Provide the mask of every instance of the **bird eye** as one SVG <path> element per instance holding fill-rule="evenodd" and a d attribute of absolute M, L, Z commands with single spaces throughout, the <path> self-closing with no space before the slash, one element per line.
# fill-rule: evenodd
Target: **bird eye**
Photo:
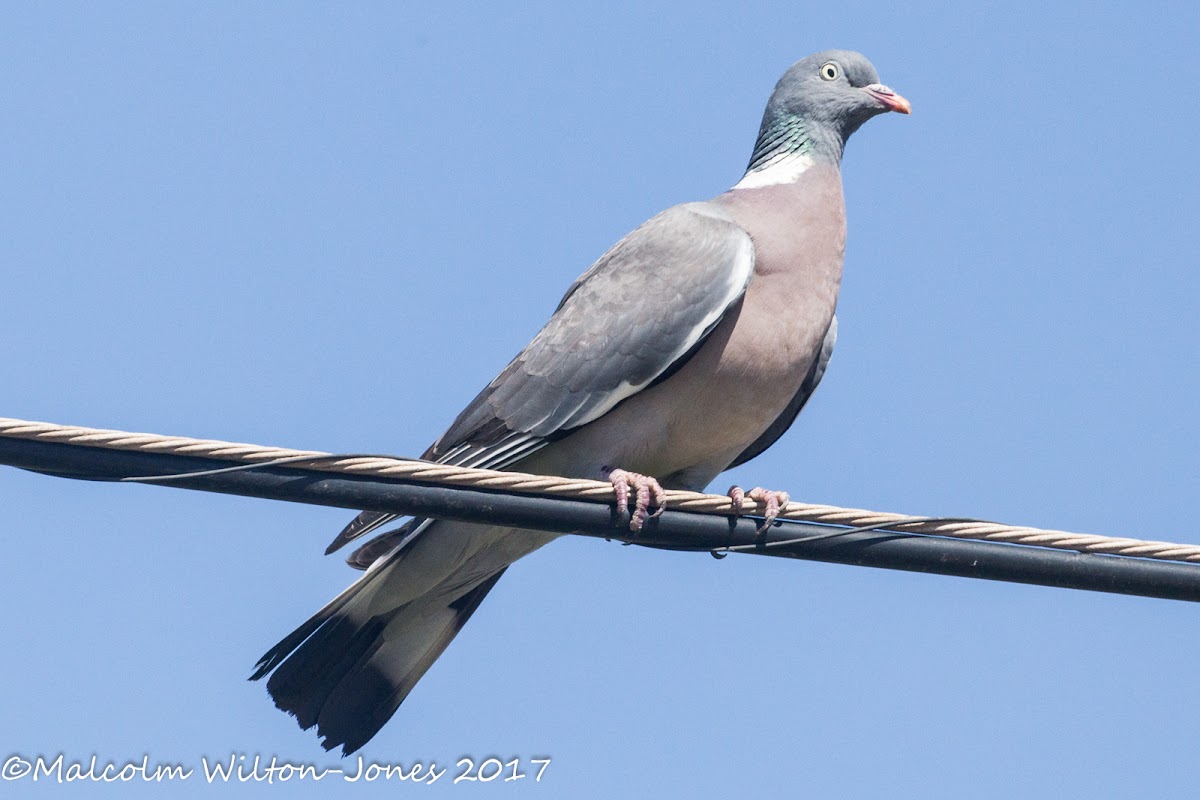
<path fill-rule="evenodd" d="M 836 80 L 840 74 L 839 66 L 834 62 L 828 62 L 821 66 L 819 73 L 824 80 L 831 81 Z"/>

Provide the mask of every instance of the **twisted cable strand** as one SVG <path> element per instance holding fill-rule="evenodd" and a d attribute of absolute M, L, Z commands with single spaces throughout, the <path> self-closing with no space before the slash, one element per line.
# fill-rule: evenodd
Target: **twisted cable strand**
<path fill-rule="evenodd" d="M 401 478 L 426 482 L 609 502 L 616 498 L 609 482 L 450 466 L 415 460 L 370 456 L 343 457 L 323 452 L 203 439 L 118 431 L 0 418 L 0 437 L 44 441 L 101 448 L 203 457 L 249 464 L 285 459 L 311 458 L 317 462 L 305 468 L 334 473 Z M 975 520 L 916 518 L 906 515 L 791 501 L 781 510 L 780 519 L 845 526 L 849 528 L 881 528 L 897 531 L 1043 547 L 1089 553 L 1101 553 L 1170 561 L 1200 563 L 1200 546 L 1186 544 L 1084 534 Z M 667 503 L 671 509 L 728 516 L 736 511 L 729 496 L 674 490 L 666 491 Z M 738 513 L 762 514 L 764 509 L 758 501 L 745 497 Z"/>

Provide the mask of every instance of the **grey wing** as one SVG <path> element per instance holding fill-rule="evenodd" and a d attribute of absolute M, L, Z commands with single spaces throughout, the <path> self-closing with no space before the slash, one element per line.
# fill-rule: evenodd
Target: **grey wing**
<path fill-rule="evenodd" d="M 549 441 L 594 420 L 674 368 L 691 354 L 744 292 L 754 270 L 754 249 L 749 235 L 720 208 L 705 202 L 678 205 L 650 219 L 611 248 L 570 288 L 546 325 L 511 363 L 472 401 L 424 457 L 445 464 L 501 469 L 538 450 Z M 327 553 L 397 517 L 382 512 L 364 512 L 338 536 Z"/>
<path fill-rule="evenodd" d="M 735 467 L 758 456 L 778 440 L 793 423 L 821 381 L 832 355 L 837 336 L 837 318 L 834 316 L 824 337 L 820 351 L 799 389 L 782 414 L 770 425 L 766 431 L 735 459 L 729 468 Z"/>

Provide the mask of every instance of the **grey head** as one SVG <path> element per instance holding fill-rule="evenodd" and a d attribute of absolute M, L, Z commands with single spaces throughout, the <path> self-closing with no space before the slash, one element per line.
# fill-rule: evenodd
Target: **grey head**
<path fill-rule="evenodd" d="M 768 102 L 748 171 L 752 172 L 791 156 L 806 156 L 814 160 L 839 164 L 847 138 L 869 119 L 884 112 L 912 113 L 909 102 L 879 82 L 879 77 L 873 65 L 860 53 L 843 50 L 826 50 L 800 60 L 787 70 L 777 83 Z"/>

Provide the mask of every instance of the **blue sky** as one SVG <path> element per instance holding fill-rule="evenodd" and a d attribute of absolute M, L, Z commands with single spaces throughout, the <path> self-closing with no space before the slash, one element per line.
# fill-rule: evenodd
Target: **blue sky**
<path fill-rule="evenodd" d="M 820 391 L 787 437 L 732 478 L 788 489 L 802 500 L 923 514 L 962 515 L 1088 532 L 1197 542 L 1200 261 L 1200 167 L 1196 145 L 1199 10 L 1187 3 L 937 5 L 749 3 L 574 6 L 245 5 L 7 5 L 0 31 L 0 263 L 4 263 L 0 416 L 343 451 L 418 454 L 542 324 L 569 283 L 622 234 L 669 204 L 716 195 L 740 177 L 771 85 L 792 61 L 827 46 L 862 50 L 916 113 L 873 120 L 851 140 L 843 166 L 850 228 L 838 350 Z M 751 557 L 716 560 L 580 540 L 562 540 L 516 565 L 364 755 L 381 763 L 551 756 L 543 782 L 493 783 L 474 792 L 565 797 L 1155 797 L 1194 792 L 1200 615 L 1188 604 Z M 260 654 L 344 586 L 355 573 L 320 552 L 349 516 L 345 512 L 159 488 L 77 483 L 0 469 L 0 598 L 8 609 L 0 668 L 0 752 L 192 764 L 236 753 L 275 755 L 286 762 L 338 765 L 244 678 Z M 138 785 L 74 790 L 123 798 L 152 790 Z M 168 788 L 179 797 L 213 792 L 196 778 Z M 357 783 L 337 790 L 374 794 L 419 790 Z M 445 779 L 425 792 L 469 791 Z"/>

